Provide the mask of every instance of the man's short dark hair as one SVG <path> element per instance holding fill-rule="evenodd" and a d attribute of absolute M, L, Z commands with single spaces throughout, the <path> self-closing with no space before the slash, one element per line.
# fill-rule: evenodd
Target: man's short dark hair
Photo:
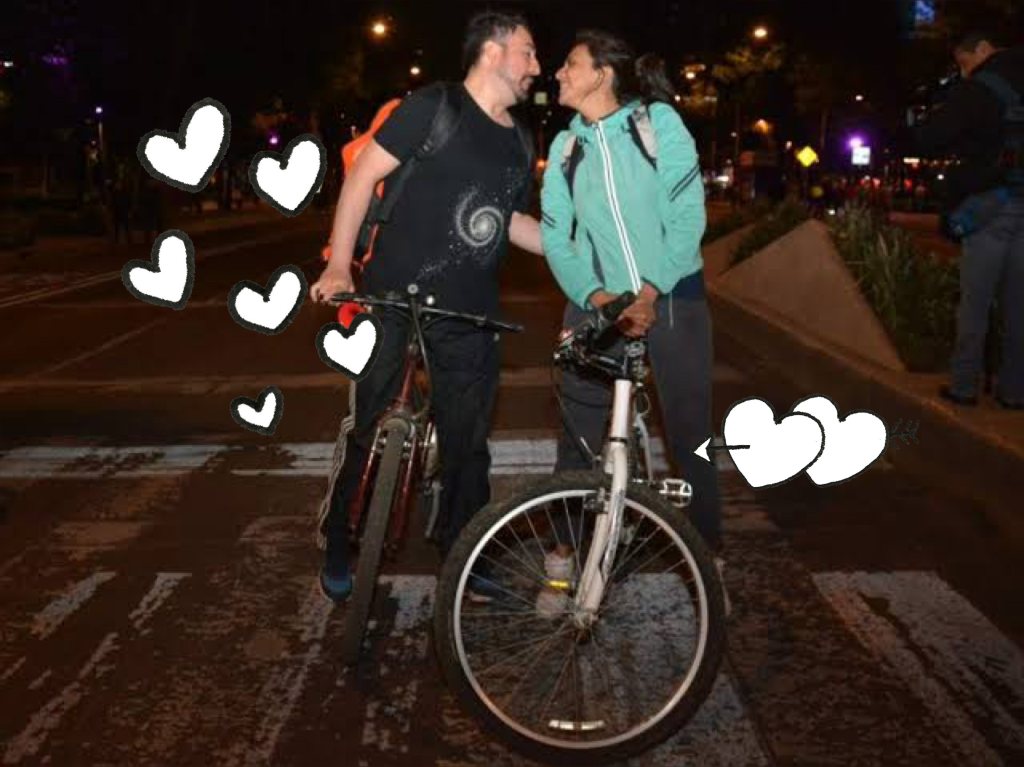
<path fill-rule="evenodd" d="M 489 41 L 502 42 L 519 27 L 529 28 L 525 18 L 521 14 L 490 11 L 483 11 L 474 15 L 469 21 L 467 25 L 463 43 L 462 60 L 464 72 L 473 66 L 480 57 L 484 44 Z"/>
<path fill-rule="evenodd" d="M 979 29 L 973 29 L 957 38 L 954 47 L 954 51 L 968 53 L 974 52 L 981 43 L 987 42 L 994 47 L 1000 47 L 999 35 L 994 35 L 991 30 Z"/>

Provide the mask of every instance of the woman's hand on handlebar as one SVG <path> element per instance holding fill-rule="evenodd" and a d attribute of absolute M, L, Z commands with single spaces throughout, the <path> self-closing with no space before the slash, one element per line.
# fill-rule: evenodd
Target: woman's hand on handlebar
<path fill-rule="evenodd" d="M 633 338 L 641 337 L 647 334 L 656 320 L 656 312 L 654 304 L 654 297 L 647 295 L 642 291 L 631 305 L 623 311 L 617 324 L 624 335 Z"/>
<path fill-rule="evenodd" d="M 354 292 L 354 286 L 350 270 L 328 267 L 323 272 L 320 277 L 310 288 L 310 297 L 314 302 L 323 303 L 329 302 L 336 293 Z"/>

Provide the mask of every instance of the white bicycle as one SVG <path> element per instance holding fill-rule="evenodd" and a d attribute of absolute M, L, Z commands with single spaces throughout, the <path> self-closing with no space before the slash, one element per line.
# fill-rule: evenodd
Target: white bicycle
<path fill-rule="evenodd" d="M 555 364 L 598 372 L 615 380 L 610 430 L 602 452 L 603 471 L 556 473 L 506 500 L 484 507 L 464 529 L 445 562 L 439 580 L 434 620 L 436 650 L 443 673 L 462 705 L 498 737 L 531 758 L 562 764 L 596 764 L 629 758 L 664 741 L 690 719 L 709 694 L 721 662 L 725 640 L 723 589 L 711 554 L 680 508 L 693 493 L 683 480 L 654 483 L 643 410 L 636 408 L 647 376 L 645 339 L 629 342 L 621 359 L 598 353 L 595 343 L 633 298 L 628 295 L 606 307 L 566 337 L 555 350 Z M 482 604 L 466 598 L 471 578 L 487 581 L 499 597 Z M 561 552 L 568 566 L 554 574 L 546 564 L 553 551 Z"/>

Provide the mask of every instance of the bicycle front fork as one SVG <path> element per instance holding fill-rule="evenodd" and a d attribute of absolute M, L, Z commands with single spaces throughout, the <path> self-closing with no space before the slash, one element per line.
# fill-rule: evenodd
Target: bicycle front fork
<path fill-rule="evenodd" d="M 575 603 L 574 620 L 580 628 L 589 627 L 595 620 L 611 575 L 620 538 L 627 488 L 629 482 L 628 433 L 633 397 L 633 383 L 629 380 L 615 380 L 611 426 L 605 458 L 604 472 L 611 476 L 611 491 L 605 499 L 595 521 L 593 539 L 581 577 Z"/>

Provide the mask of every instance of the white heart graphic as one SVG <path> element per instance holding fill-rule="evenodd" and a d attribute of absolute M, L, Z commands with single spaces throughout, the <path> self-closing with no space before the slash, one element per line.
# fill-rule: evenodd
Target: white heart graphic
<path fill-rule="evenodd" d="M 191 106 L 183 119 L 178 133 L 174 134 L 159 130 L 151 131 L 140 141 L 137 152 L 140 162 L 151 175 L 180 189 L 191 192 L 198 192 L 207 186 L 214 168 L 219 164 L 227 150 L 230 136 L 230 116 L 224 106 L 214 99 L 205 99 Z"/>
<path fill-rule="evenodd" d="M 291 141 L 282 154 L 265 151 L 257 154 L 250 165 L 250 181 L 258 195 L 286 215 L 293 216 L 301 212 L 309 203 L 314 195 L 321 187 L 326 168 L 326 151 L 320 141 L 311 134 L 306 134 Z"/>
<path fill-rule="evenodd" d="M 129 262 L 122 270 L 122 280 L 130 293 L 141 300 L 157 305 L 180 309 L 187 303 L 194 281 L 194 247 L 189 237 L 181 230 L 171 230 L 159 236 L 153 245 L 151 261 L 137 259 Z"/>
<path fill-rule="evenodd" d="M 823 428 L 814 417 L 804 413 L 789 414 L 777 422 L 773 410 L 769 404 L 759 399 L 749 399 L 734 405 L 726 416 L 723 428 L 726 445 L 730 447 L 730 455 L 738 470 L 753 488 L 767 487 L 785 482 L 803 471 L 815 461 L 822 452 L 824 440 Z"/>
<path fill-rule="evenodd" d="M 283 400 L 280 390 L 276 387 L 271 386 L 262 391 L 254 404 L 252 400 L 242 397 L 235 398 L 231 404 L 231 415 L 239 425 L 265 435 L 272 435 L 283 413 Z"/>
<path fill-rule="evenodd" d="M 271 278 L 266 293 L 258 285 L 249 281 L 241 281 L 233 287 L 228 299 L 228 308 L 236 322 L 246 328 L 269 334 L 279 333 L 289 326 L 300 308 L 307 290 L 306 280 L 302 272 L 297 267 L 289 265 L 279 268 Z"/>
<path fill-rule="evenodd" d="M 817 485 L 826 485 L 841 482 L 851 478 L 864 470 L 882 454 L 887 442 L 887 430 L 885 424 L 876 415 L 866 412 L 855 412 L 841 421 L 838 417 L 838 410 L 828 398 L 818 396 L 804 400 L 794 406 L 793 412 L 804 413 L 813 416 L 821 423 L 825 434 L 825 448 L 821 456 L 807 469 L 807 473 Z"/>
<path fill-rule="evenodd" d="M 321 328 L 317 338 L 317 349 L 324 363 L 358 381 L 362 378 L 369 369 L 376 356 L 382 335 L 379 319 L 369 314 L 359 314 L 352 322 L 349 330 L 345 331 L 339 323 L 329 323 Z"/>

